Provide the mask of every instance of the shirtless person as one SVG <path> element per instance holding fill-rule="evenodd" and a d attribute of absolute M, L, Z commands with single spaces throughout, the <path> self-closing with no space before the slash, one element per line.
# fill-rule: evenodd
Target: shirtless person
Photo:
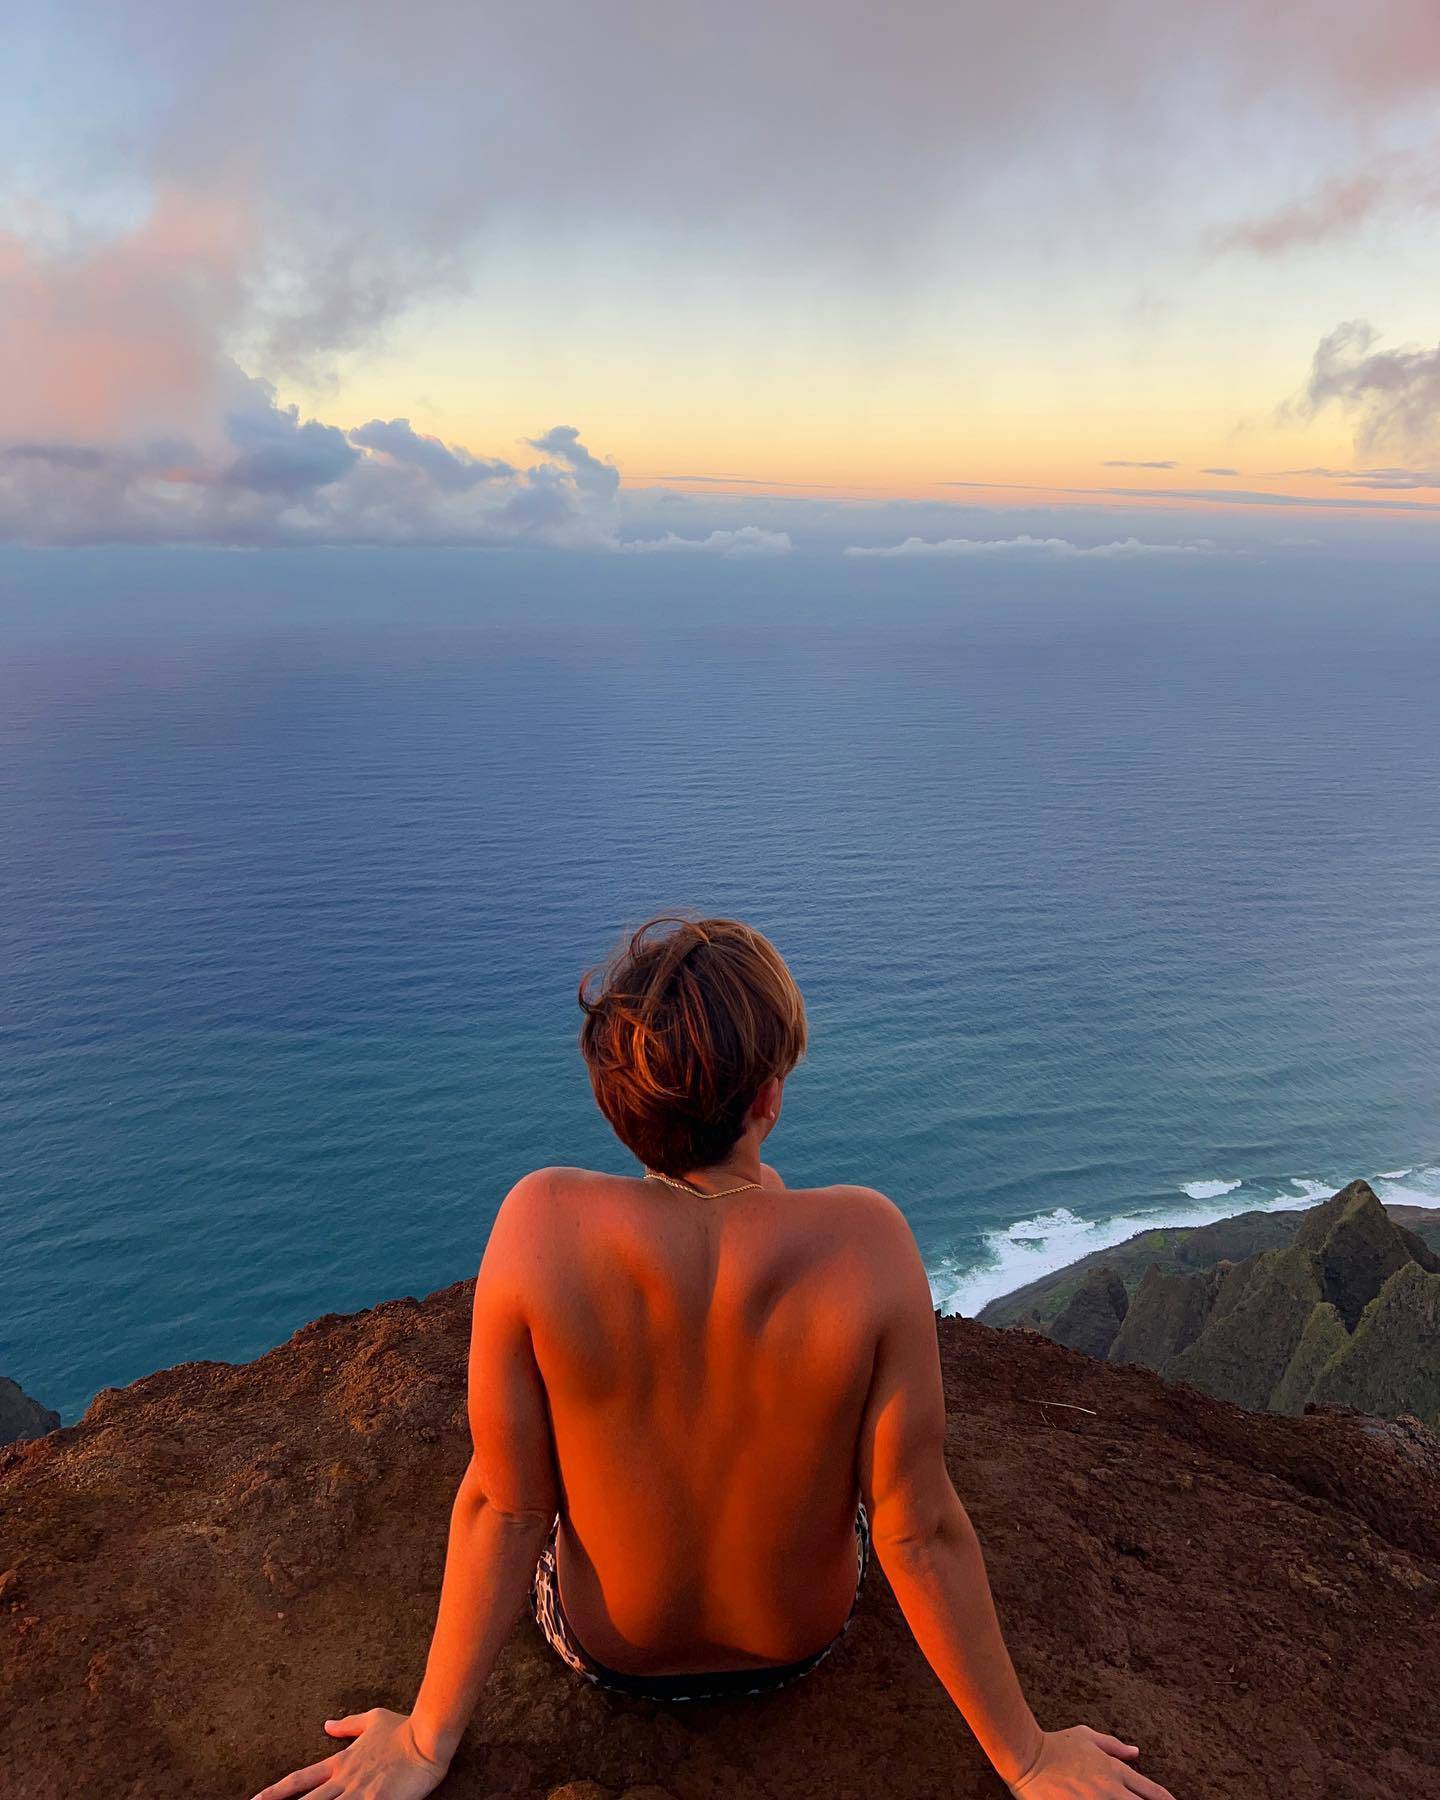
<path fill-rule="evenodd" d="M 784 1080 L 806 1049 L 804 1003 L 777 951 L 738 921 L 660 918 L 635 932 L 592 992 L 582 982 L 582 1045 L 598 1105 L 645 1172 L 630 1178 L 552 1167 L 524 1177 L 504 1199 L 476 1281 L 468 1378 L 473 1454 L 454 1503 L 439 1612 L 423 1682 L 409 1715 L 377 1709 L 324 1724 L 348 1746 L 266 1788 L 258 1800 L 420 1800 L 440 1785 L 494 1661 L 528 1596 L 545 1636 L 577 1675 L 607 1688 L 673 1702 L 767 1692 L 812 1670 L 846 1629 L 872 1545 L 918 1643 L 1012 1795 L 1028 1800 L 1172 1799 L 1135 1767 L 1136 1747 L 1082 1725 L 1044 1733 L 1023 1696 L 997 1623 L 980 1547 L 944 1464 L 945 1413 L 931 1292 L 904 1216 L 878 1191 L 847 1185 L 789 1191 L 759 1153 L 780 1112 Z"/>

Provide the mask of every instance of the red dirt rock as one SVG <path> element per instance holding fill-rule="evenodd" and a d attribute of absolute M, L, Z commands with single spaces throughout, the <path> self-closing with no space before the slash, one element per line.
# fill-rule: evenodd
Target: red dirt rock
<path fill-rule="evenodd" d="M 253 1365 L 187 1364 L 99 1396 L 80 1425 L 0 1452 L 0 1792 L 9 1800 L 137 1800 L 159 1794 L 236 1800 L 330 1748 L 323 1717 L 413 1698 L 433 1617 L 450 1497 L 467 1455 L 462 1406 L 470 1285 L 430 1296 L 316 1321 Z M 1440 1442 L 1418 1426 L 1329 1409 L 1297 1418 L 1246 1412 L 1137 1368 L 1103 1364 L 1028 1331 L 940 1321 L 956 1483 L 979 1528 L 1017 1663 L 1043 1725 L 1089 1722 L 1140 1743 L 1144 1768 L 1185 1800 L 1388 1800 L 1440 1790 Z M 459 1800 L 792 1800 L 1003 1800 L 1004 1792 L 915 1648 L 879 1571 L 846 1642 L 813 1677 L 763 1701 L 667 1710 L 590 1690 L 553 1659 L 527 1618 L 515 1629 L 441 1795 Z"/>

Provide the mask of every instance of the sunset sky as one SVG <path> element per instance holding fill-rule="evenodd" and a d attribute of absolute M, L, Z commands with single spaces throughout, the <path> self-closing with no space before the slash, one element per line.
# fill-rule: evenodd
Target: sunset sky
<path fill-rule="evenodd" d="M 528 542 L 614 548 L 657 537 L 658 495 L 685 493 L 683 541 L 735 552 L 778 547 L 786 500 L 852 501 L 859 545 L 906 540 L 889 502 L 954 508 L 957 542 L 1011 541 L 992 521 L 1012 509 L 1060 508 L 1089 545 L 1128 541 L 1152 513 L 1211 534 L 1226 518 L 1424 520 L 1440 503 L 1440 10 L 1432 0 L 1153 0 L 867 5 L 848 0 L 533 1 L 517 8 L 433 1 L 200 8 L 154 0 L 70 2 L 11 26 L 0 158 L 0 530 L 26 540 Z"/>

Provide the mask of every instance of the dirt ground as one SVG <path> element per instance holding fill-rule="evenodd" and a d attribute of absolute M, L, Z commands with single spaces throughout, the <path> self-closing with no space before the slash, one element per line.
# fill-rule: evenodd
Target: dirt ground
<path fill-rule="evenodd" d="M 317 1321 L 253 1365 L 188 1364 L 99 1397 L 82 1424 L 0 1452 L 0 1792 L 9 1800 L 245 1797 L 290 1768 L 328 1752 L 322 1718 L 376 1704 L 408 1706 L 421 1671 L 441 1568 L 449 1501 L 466 1457 L 462 1404 L 470 1286 L 461 1283 L 427 1298 Z M 941 1320 L 954 1478 L 980 1532 L 1015 1659 L 1043 1726 L 1089 1723 L 1140 1743 L 1143 1768 L 1183 1800 L 1408 1800 L 1440 1789 L 1440 1442 L 1420 1428 L 1329 1410 L 1297 1418 L 1248 1413 L 1138 1369 L 1103 1364 L 1030 1333 Z M 604 1696 L 560 1666 L 525 1619 L 504 1654 L 441 1795 L 446 1800 L 704 1800 L 735 1795 L 777 1800 L 1004 1800 L 1005 1793 L 913 1645 L 878 1569 L 846 1641 L 814 1676 L 765 1700 L 675 1709 Z"/>

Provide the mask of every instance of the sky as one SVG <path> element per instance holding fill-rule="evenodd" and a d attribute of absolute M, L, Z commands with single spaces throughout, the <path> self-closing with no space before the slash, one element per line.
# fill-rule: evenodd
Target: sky
<path fill-rule="evenodd" d="M 27 543 L 532 545 L 638 555 L 784 556 L 821 543 L 841 553 L 964 560 L 1193 558 L 1335 537 L 1423 546 L 1440 523 L 1440 8 L 1431 0 L 1099 0 L 862 4 L 857 0 L 532 0 L 518 9 L 472 0 L 254 0 L 245 8 L 196 7 L 171 0 L 65 0 L 8 24 L 0 126 L 0 536 Z"/>

